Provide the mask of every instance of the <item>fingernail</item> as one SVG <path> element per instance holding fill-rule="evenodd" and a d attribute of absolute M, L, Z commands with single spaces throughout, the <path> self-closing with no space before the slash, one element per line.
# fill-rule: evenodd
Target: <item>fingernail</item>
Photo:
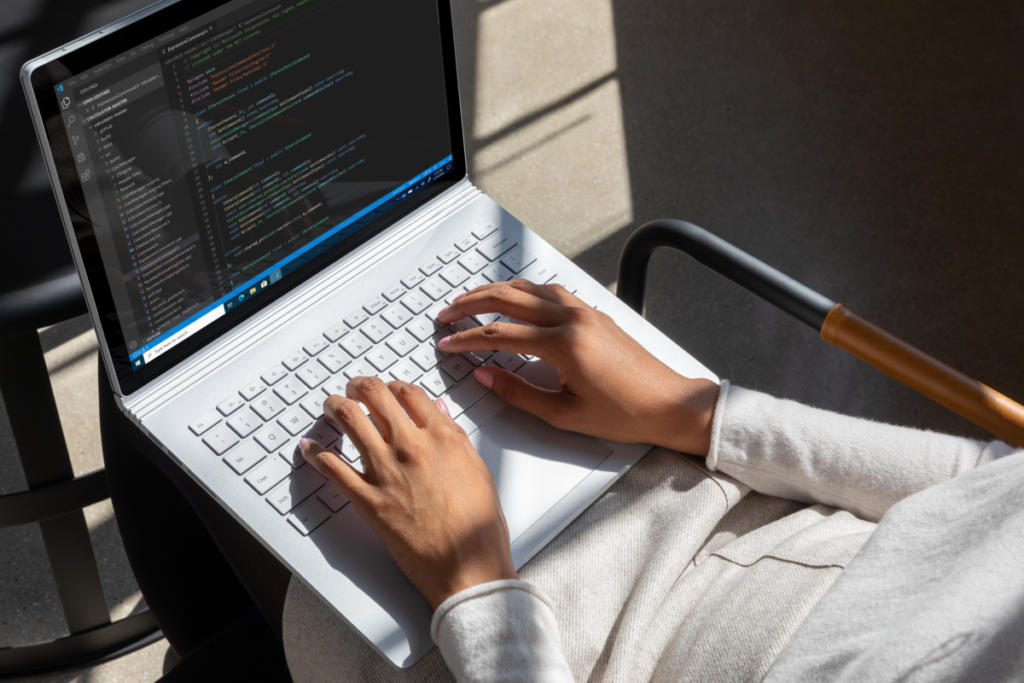
<path fill-rule="evenodd" d="M 468 292 L 464 292 L 456 296 L 452 301 L 453 304 L 468 294 Z"/>
<path fill-rule="evenodd" d="M 448 312 L 449 308 L 447 305 L 445 308 L 444 308 L 438 313 L 437 318 L 438 320 L 442 320 Z"/>
<path fill-rule="evenodd" d="M 477 381 L 488 389 L 492 388 L 494 380 L 494 376 L 492 372 L 483 368 L 478 368 L 474 370 L 474 377 Z"/>
<path fill-rule="evenodd" d="M 308 447 L 309 441 L 307 438 L 301 438 L 299 442 L 299 446 L 300 450 L 304 453 Z"/>
<path fill-rule="evenodd" d="M 446 336 L 438 341 L 438 348 L 441 349 L 445 348 L 448 344 L 451 338 L 450 336 Z"/>
<path fill-rule="evenodd" d="M 439 398 L 434 402 L 442 412 L 449 417 L 451 417 L 450 411 L 444 400 Z"/>

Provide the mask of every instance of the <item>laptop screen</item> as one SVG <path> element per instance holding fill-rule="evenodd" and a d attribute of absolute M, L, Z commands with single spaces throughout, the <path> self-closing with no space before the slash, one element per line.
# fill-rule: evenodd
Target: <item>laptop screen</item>
<path fill-rule="evenodd" d="M 254 312 L 465 175 L 457 88 L 445 62 L 454 65 L 446 3 L 403 0 L 364 2 L 357 0 L 236 0 L 188 18 L 195 3 L 177 3 L 47 65 L 33 80 L 40 109 L 48 91 L 51 116 L 44 118 L 94 296 L 121 388 L 127 393 Z"/>

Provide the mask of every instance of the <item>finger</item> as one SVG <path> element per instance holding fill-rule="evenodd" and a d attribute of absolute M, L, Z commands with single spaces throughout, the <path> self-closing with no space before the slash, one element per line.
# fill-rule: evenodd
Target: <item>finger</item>
<path fill-rule="evenodd" d="M 366 463 L 372 464 L 378 456 L 377 454 L 386 450 L 386 445 L 377 429 L 363 411 L 356 401 L 333 394 L 324 401 L 324 415 L 342 430 L 351 441 Z"/>
<path fill-rule="evenodd" d="M 422 428 L 439 418 L 438 409 L 421 387 L 403 381 L 396 381 L 388 384 L 388 388 L 398 403 L 417 427 Z"/>
<path fill-rule="evenodd" d="M 555 328 L 537 327 L 499 321 L 480 326 L 438 340 L 438 348 L 448 353 L 483 350 L 498 350 L 539 356 L 546 359 L 558 354 L 554 344 L 556 332 Z"/>
<path fill-rule="evenodd" d="M 346 394 L 349 398 L 360 402 L 367 407 L 379 427 L 385 441 L 391 443 L 396 434 L 409 425 L 408 417 L 384 382 L 378 377 L 355 377 L 350 380 L 346 387 Z"/>
<path fill-rule="evenodd" d="M 350 499 L 359 498 L 365 499 L 370 492 L 370 486 L 359 472 L 341 460 L 337 454 L 323 447 L 317 442 L 303 438 L 299 442 L 300 451 L 305 460 L 309 463 L 322 475 L 332 482 Z"/>
<path fill-rule="evenodd" d="M 551 424 L 556 424 L 567 407 L 567 396 L 562 392 L 543 389 L 506 370 L 490 366 L 476 368 L 473 374 L 475 379 L 493 392 L 506 403 L 531 413 Z"/>
<path fill-rule="evenodd" d="M 558 296 L 551 290 L 547 287 L 522 278 L 505 281 L 499 281 L 485 284 L 477 287 L 466 293 L 484 291 L 504 285 L 509 285 L 520 288 L 527 292 L 556 303 L 559 302 Z"/>
<path fill-rule="evenodd" d="M 458 321 L 467 316 L 485 313 L 499 313 L 537 326 L 550 327 L 560 325 L 564 320 L 564 310 L 560 304 L 548 299 L 552 292 L 524 280 L 516 280 L 469 293 L 457 299 L 437 316 L 440 323 L 450 323 Z M 537 292 L 542 292 L 547 296 L 542 296 Z"/>

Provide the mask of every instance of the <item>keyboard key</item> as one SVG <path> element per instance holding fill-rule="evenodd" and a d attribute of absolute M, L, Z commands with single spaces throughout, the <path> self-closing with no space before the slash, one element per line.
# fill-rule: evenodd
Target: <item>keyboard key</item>
<path fill-rule="evenodd" d="M 381 316 L 386 322 L 396 329 L 400 328 L 412 320 L 413 315 L 404 305 L 395 305 L 382 313 Z"/>
<path fill-rule="evenodd" d="M 259 431 L 256 436 L 256 441 L 268 452 L 273 452 L 278 450 L 289 441 L 289 436 L 277 423 L 268 425 L 265 429 Z"/>
<path fill-rule="evenodd" d="M 400 301 L 412 314 L 417 315 L 425 310 L 431 305 L 432 301 L 429 297 L 425 295 L 420 291 L 414 291 Z"/>
<path fill-rule="evenodd" d="M 308 361 L 308 356 L 301 351 L 297 351 L 282 361 L 283 365 L 289 370 L 294 370 Z"/>
<path fill-rule="evenodd" d="M 323 416 L 323 404 L 327 397 L 322 393 L 318 392 L 312 394 L 301 402 L 300 405 L 312 418 L 317 419 Z"/>
<path fill-rule="evenodd" d="M 470 273 L 460 265 L 455 263 L 441 271 L 440 277 L 453 287 L 457 287 L 470 278 Z"/>
<path fill-rule="evenodd" d="M 227 420 L 227 424 L 241 438 L 245 438 L 262 426 L 262 420 L 252 411 L 244 411 Z"/>
<path fill-rule="evenodd" d="M 357 358 L 371 348 L 372 344 L 361 334 L 352 334 L 341 341 L 340 345 L 352 358 Z"/>
<path fill-rule="evenodd" d="M 422 283 L 426 278 L 421 272 L 415 272 L 402 279 L 401 284 L 407 288 L 411 289 Z"/>
<path fill-rule="evenodd" d="M 218 455 L 221 455 L 233 446 L 239 442 L 239 440 L 234 432 L 229 429 L 225 424 L 209 432 L 203 438 L 203 442 Z"/>
<path fill-rule="evenodd" d="M 475 275 L 464 283 L 462 287 L 467 292 L 490 283 L 491 282 L 481 275 Z"/>
<path fill-rule="evenodd" d="M 287 513 L 323 486 L 326 480 L 311 467 L 305 467 L 294 472 L 267 497 L 268 502 L 283 515 Z"/>
<path fill-rule="evenodd" d="M 393 302 L 402 297 L 405 293 L 405 288 L 401 285 L 395 285 L 383 292 L 383 296 L 390 302 Z"/>
<path fill-rule="evenodd" d="M 400 330 L 387 340 L 387 346 L 400 357 L 404 357 L 416 348 L 418 343 L 409 333 L 403 330 Z"/>
<path fill-rule="evenodd" d="M 296 376 L 310 389 L 316 388 L 330 377 L 330 373 L 321 365 L 317 363 L 307 365 L 296 372 Z"/>
<path fill-rule="evenodd" d="M 380 346 L 375 348 L 364 357 L 378 372 L 383 372 L 398 361 L 398 357 L 391 349 L 386 346 Z"/>
<path fill-rule="evenodd" d="M 470 377 L 452 389 L 445 395 L 444 399 L 453 418 L 458 416 L 479 400 L 490 391 L 474 378 Z"/>
<path fill-rule="evenodd" d="M 331 427 L 324 418 L 320 418 L 302 435 L 306 438 L 312 440 L 324 447 L 329 448 L 339 437 L 338 432 Z"/>
<path fill-rule="evenodd" d="M 357 377 L 371 377 L 377 374 L 373 367 L 368 363 L 364 359 L 351 365 L 345 370 L 344 375 L 350 379 Z M 340 392 L 340 394 L 345 395 L 344 391 Z"/>
<path fill-rule="evenodd" d="M 361 457 L 353 443 L 348 437 L 343 435 L 332 447 L 332 451 L 346 459 L 350 463 L 354 463 Z"/>
<path fill-rule="evenodd" d="M 439 260 L 446 264 L 458 258 L 461 252 L 455 247 L 451 247 L 437 256 Z"/>
<path fill-rule="evenodd" d="M 317 498 L 335 513 L 339 511 L 350 501 L 343 492 L 331 483 L 329 483 L 318 492 Z"/>
<path fill-rule="evenodd" d="M 330 344 L 322 335 L 310 341 L 303 345 L 303 351 L 311 357 L 315 356 L 326 349 Z"/>
<path fill-rule="evenodd" d="M 477 251 L 490 261 L 496 260 L 503 254 L 516 245 L 518 243 L 509 235 L 499 232 L 492 235 L 477 245 Z"/>
<path fill-rule="evenodd" d="M 318 360 L 321 365 L 333 374 L 338 372 L 351 362 L 350 358 L 338 349 L 331 349 L 320 356 Z"/>
<path fill-rule="evenodd" d="M 481 271 L 481 275 L 491 282 L 495 282 L 506 281 L 514 278 L 515 274 L 505 266 L 500 264 L 494 264 Z"/>
<path fill-rule="evenodd" d="M 262 381 L 256 380 L 249 383 L 239 391 L 240 395 L 247 400 L 250 401 L 267 389 L 266 386 Z"/>
<path fill-rule="evenodd" d="M 222 417 L 218 411 L 211 411 L 188 426 L 189 428 L 196 436 L 200 436 L 217 424 L 221 422 Z"/>
<path fill-rule="evenodd" d="M 360 330 L 369 340 L 375 344 L 380 342 L 392 333 L 392 328 L 388 326 L 378 319 L 373 319 L 362 326 Z"/>
<path fill-rule="evenodd" d="M 451 287 L 443 280 L 436 277 L 421 285 L 420 290 L 427 295 L 434 301 L 442 299 L 447 293 L 451 291 Z"/>
<path fill-rule="evenodd" d="M 387 303 L 382 297 L 376 297 L 363 306 L 364 310 L 371 315 L 375 314 L 386 307 Z"/>
<path fill-rule="evenodd" d="M 473 364 L 459 354 L 454 354 L 441 363 L 440 367 L 457 382 L 465 377 L 473 370 Z"/>
<path fill-rule="evenodd" d="M 503 316 L 498 313 L 480 313 L 471 317 L 482 326 L 498 320 Z"/>
<path fill-rule="evenodd" d="M 361 310 L 359 310 L 346 317 L 343 322 L 350 328 L 354 329 L 365 322 L 369 317 L 366 313 Z"/>
<path fill-rule="evenodd" d="M 487 223 L 473 230 L 472 233 L 476 238 L 481 240 L 491 235 L 498 227 L 493 223 Z"/>
<path fill-rule="evenodd" d="M 293 377 L 291 377 L 275 386 L 274 392 L 287 404 L 290 406 L 307 394 L 307 389 L 300 381 Z"/>
<path fill-rule="evenodd" d="M 536 284 L 547 284 L 552 278 L 556 277 L 554 270 L 550 267 L 538 262 L 536 262 L 525 271 L 520 277 Z"/>
<path fill-rule="evenodd" d="M 223 461 L 227 464 L 239 475 L 243 474 L 262 461 L 267 457 L 267 453 L 254 441 L 248 441 L 243 444 L 226 455 Z"/>
<path fill-rule="evenodd" d="M 332 343 L 336 342 L 348 333 L 348 327 L 342 322 L 334 325 L 323 333 L 323 336 L 327 338 Z"/>
<path fill-rule="evenodd" d="M 429 277 L 433 275 L 437 272 L 443 267 L 442 264 L 435 259 L 419 267 L 419 269 L 424 276 Z"/>
<path fill-rule="evenodd" d="M 467 434 L 473 433 L 506 405 L 495 393 L 489 392 L 481 399 L 467 410 L 455 420 L 458 425 L 462 427 Z"/>
<path fill-rule="evenodd" d="M 272 386 L 289 374 L 286 369 L 281 365 L 277 365 L 262 374 L 261 377 L 262 381 L 268 386 Z"/>
<path fill-rule="evenodd" d="M 293 469 L 298 469 L 306 465 L 306 461 L 299 448 L 299 439 L 292 439 L 292 441 L 279 451 L 278 455 L 286 461 Z"/>
<path fill-rule="evenodd" d="M 307 536 L 329 518 L 331 514 L 327 507 L 316 498 L 311 498 L 296 509 L 288 518 L 289 523 L 304 536 Z"/>
<path fill-rule="evenodd" d="M 340 375 L 328 381 L 322 388 L 322 393 L 325 394 L 325 399 L 327 396 L 336 395 L 345 396 L 346 392 L 346 389 L 349 379 L 343 375 Z"/>
<path fill-rule="evenodd" d="M 391 369 L 390 374 L 395 380 L 402 381 L 409 383 L 413 383 L 423 375 L 423 372 L 414 362 L 407 360 L 400 363 Z"/>
<path fill-rule="evenodd" d="M 417 317 L 411 324 L 406 327 L 406 331 L 420 342 L 424 342 L 437 331 L 438 327 L 429 319 L 425 317 Z"/>
<path fill-rule="evenodd" d="M 437 303 L 424 314 L 428 319 L 436 324 L 440 327 L 440 323 L 437 323 L 437 318 L 440 313 L 446 308 L 447 308 L 447 304 L 443 303 Z"/>
<path fill-rule="evenodd" d="M 479 253 L 472 251 L 462 256 L 458 261 L 461 266 L 470 272 L 476 274 L 488 265 L 488 261 L 482 257 Z"/>
<path fill-rule="evenodd" d="M 248 474 L 245 478 L 246 482 L 261 495 L 265 494 L 273 487 L 279 483 L 292 473 L 292 468 L 279 457 L 272 457 Z"/>
<path fill-rule="evenodd" d="M 464 332 L 481 326 L 478 322 L 471 317 L 467 317 L 449 325 L 449 329 L 452 334 Z"/>
<path fill-rule="evenodd" d="M 281 426 L 292 436 L 297 436 L 313 422 L 312 418 L 301 407 L 296 406 L 278 418 L 277 422 Z"/>
<path fill-rule="evenodd" d="M 481 365 L 489 359 L 493 354 L 493 352 L 488 350 L 483 350 L 479 351 L 474 351 L 464 352 L 463 355 L 475 366 Z"/>
<path fill-rule="evenodd" d="M 503 369 L 514 372 L 524 365 L 526 362 L 520 355 L 508 352 L 498 352 L 489 362 Z"/>
<path fill-rule="evenodd" d="M 438 398 L 456 383 L 446 374 L 437 369 L 433 369 L 426 373 L 426 375 L 420 380 L 420 384 L 431 394 Z"/>
<path fill-rule="evenodd" d="M 428 344 L 418 348 L 411 354 L 410 359 L 424 371 L 430 370 L 437 366 L 445 358 L 444 354 Z"/>
<path fill-rule="evenodd" d="M 269 393 L 251 404 L 251 408 L 265 421 L 270 420 L 282 412 L 286 409 L 286 405 L 282 400 L 272 393 Z"/>
<path fill-rule="evenodd" d="M 434 334 L 428 342 L 436 351 L 446 357 L 451 355 L 438 347 L 440 340 L 450 335 L 450 330 L 442 330 Z"/>
<path fill-rule="evenodd" d="M 519 273 L 536 261 L 536 257 L 533 253 L 521 246 L 517 246 L 509 251 L 501 257 L 500 263 L 508 268 L 515 273 Z"/>
<path fill-rule="evenodd" d="M 236 395 L 226 399 L 217 406 L 217 410 L 224 416 L 229 416 L 245 405 L 245 401 L 240 396 Z"/>
<path fill-rule="evenodd" d="M 472 248 L 477 243 L 477 239 L 471 235 L 467 235 L 456 242 L 456 246 L 462 251 L 464 252 Z"/>

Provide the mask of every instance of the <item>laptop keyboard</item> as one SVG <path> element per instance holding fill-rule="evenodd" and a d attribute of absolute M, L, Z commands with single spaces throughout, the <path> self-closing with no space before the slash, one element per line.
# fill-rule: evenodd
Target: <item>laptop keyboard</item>
<path fill-rule="evenodd" d="M 337 453 L 348 465 L 363 472 L 363 463 L 351 441 L 325 419 L 322 406 L 328 395 L 344 394 L 348 380 L 358 376 L 377 376 L 386 381 L 400 380 L 421 385 L 433 399 L 443 397 L 455 421 L 470 434 L 499 411 L 505 404 L 471 376 L 475 366 L 493 365 L 516 373 L 526 366 L 527 358 L 513 353 L 482 351 L 450 355 L 437 348 L 437 342 L 445 336 L 503 318 L 498 314 L 483 314 L 443 328 L 435 322 L 437 314 L 458 295 L 486 283 L 521 278 L 542 284 L 552 281 L 557 274 L 539 262 L 533 253 L 490 224 L 480 227 L 325 330 L 255 378 L 190 425 L 188 429 L 240 479 L 239 483 L 263 498 L 301 535 L 308 535 L 348 503 L 346 496 L 305 462 L 296 445 L 304 436 Z"/>

